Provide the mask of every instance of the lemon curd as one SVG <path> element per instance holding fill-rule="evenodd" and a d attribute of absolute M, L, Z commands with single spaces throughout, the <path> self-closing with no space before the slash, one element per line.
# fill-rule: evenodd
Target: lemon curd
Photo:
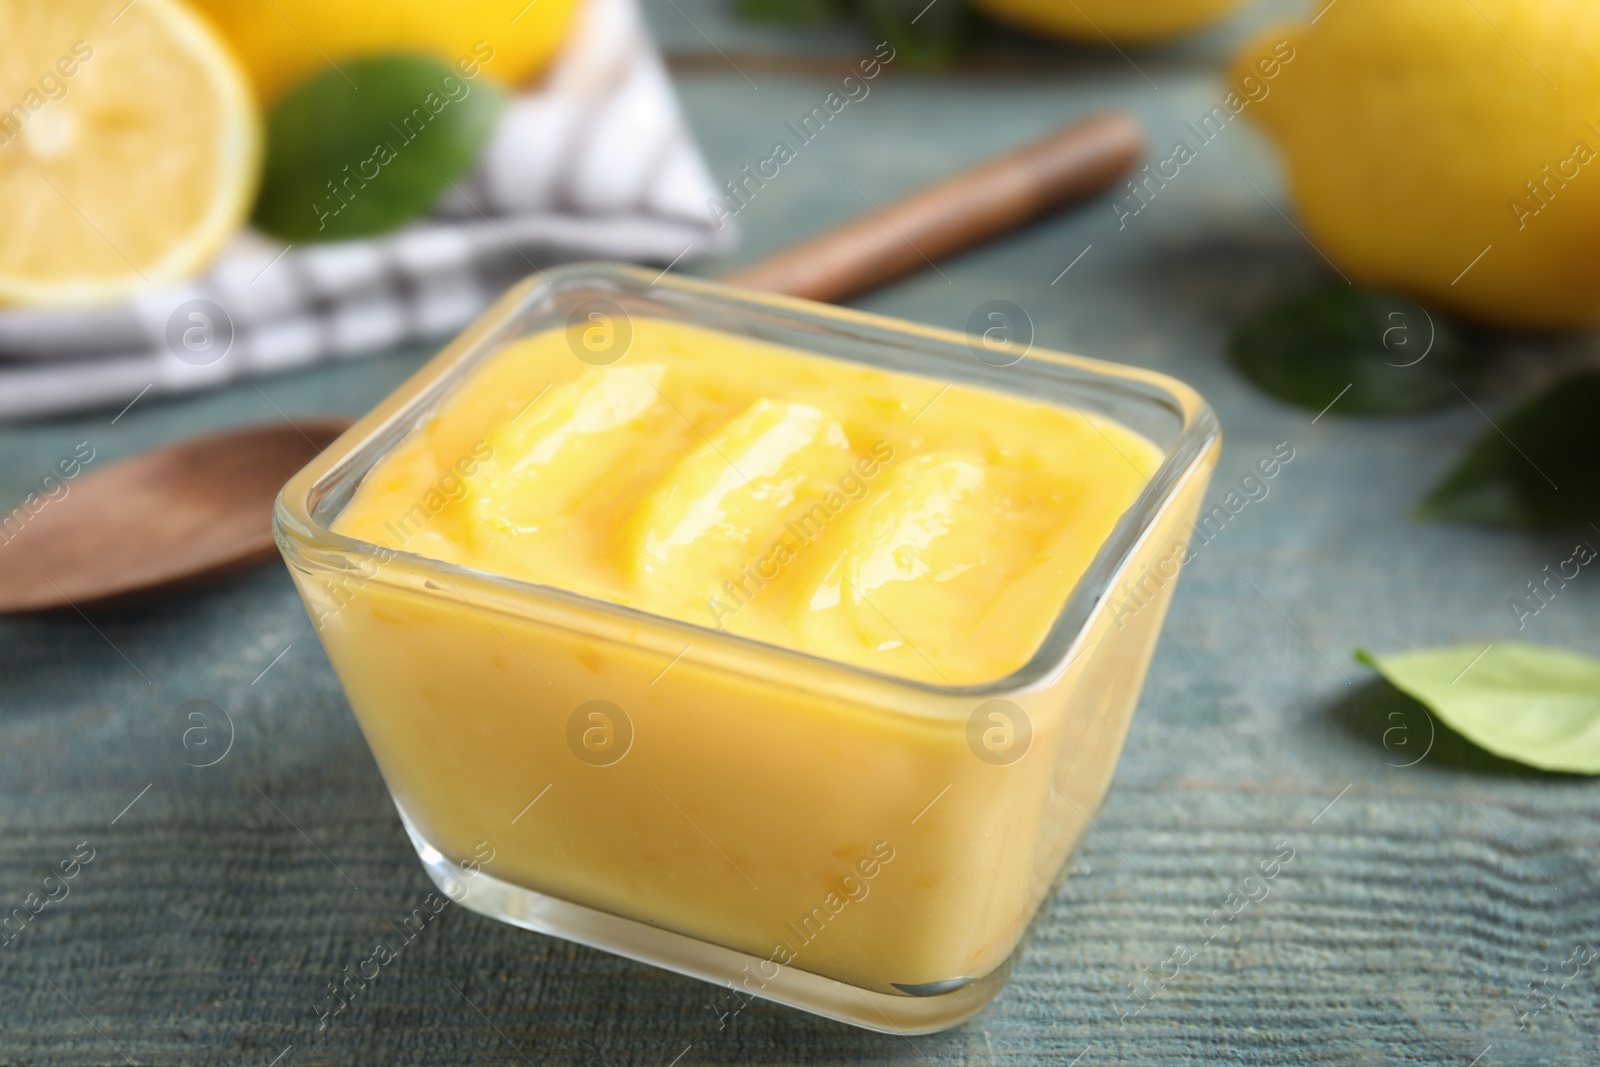
<path fill-rule="evenodd" d="M 1183 542 L 1216 455 L 1210 412 L 1189 390 L 1160 376 L 1042 353 L 987 378 L 943 335 L 843 310 L 775 303 L 769 316 L 886 325 L 867 358 L 827 355 L 636 311 L 622 356 L 602 366 L 570 328 L 540 329 L 497 347 L 471 334 L 284 490 L 279 541 L 377 762 L 434 882 L 469 908 L 724 983 L 719 1016 L 761 995 L 877 1029 L 923 1033 L 967 1018 L 998 990 L 1019 940 L 1107 789 L 1171 590 L 1171 574 L 1146 575 Z M 1164 448 L 1050 383 L 1064 365 L 1197 427 L 1174 477 Z M 1110 537 L 1121 553 L 1098 603 L 1087 605 L 1071 658 L 1052 627 Z M 652 287 L 617 269 L 623 300 L 714 300 L 735 308 L 744 296 L 669 278 Z M 926 375 L 882 368 L 874 356 L 928 350 Z M 1155 478 L 1165 486 L 1133 531 L 1112 532 Z M 335 482 L 329 532 L 300 503 Z M 1144 575 L 1138 610 L 1112 611 L 1122 583 Z M 583 286 L 593 268 L 573 268 L 546 284 Z"/>
<path fill-rule="evenodd" d="M 1112 421 L 1055 405 L 833 361 L 684 324 L 646 320 L 636 323 L 627 356 L 606 367 L 573 359 L 565 331 L 552 330 L 506 347 L 462 385 L 438 414 L 376 466 L 335 524 L 335 531 L 386 547 L 569 591 L 907 678 L 953 686 L 991 681 L 1014 671 L 1031 656 L 1116 521 L 1138 495 L 1164 456 L 1152 443 Z"/>

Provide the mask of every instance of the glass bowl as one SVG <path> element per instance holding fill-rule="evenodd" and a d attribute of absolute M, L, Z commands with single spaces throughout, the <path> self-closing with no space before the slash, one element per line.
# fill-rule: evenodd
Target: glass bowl
<path fill-rule="evenodd" d="M 834 307 L 611 265 L 569 265 L 524 281 L 287 484 L 274 509 L 276 539 L 426 871 L 450 899 L 491 917 L 720 984 L 715 1010 L 731 1015 L 756 996 L 878 1031 L 906 1034 L 939 1031 L 971 1017 L 1003 986 L 1030 925 L 1107 792 L 1221 440 L 1214 414 L 1193 390 L 1158 373 L 1039 350 L 997 349 L 978 338 Z M 640 317 L 666 318 L 944 383 L 958 382 L 1110 417 L 1150 439 L 1166 458 L 1110 534 L 1031 659 L 1009 676 L 982 685 L 950 686 L 907 680 L 664 617 L 355 540 L 330 529 L 365 475 L 491 353 L 523 335 L 564 328 L 577 359 L 606 364 Z"/>

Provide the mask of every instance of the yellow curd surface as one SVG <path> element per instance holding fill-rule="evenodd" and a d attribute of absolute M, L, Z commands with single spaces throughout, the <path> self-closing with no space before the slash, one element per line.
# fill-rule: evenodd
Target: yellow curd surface
<path fill-rule="evenodd" d="M 610 366 L 590 366 L 571 355 L 567 331 L 553 330 L 509 345 L 473 374 L 430 423 L 379 463 L 333 526 L 338 533 L 479 570 L 547 585 L 902 677 L 954 686 L 992 681 L 1027 662 L 1119 517 L 1130 506 L 1164 457 L 1152 443 L 1112 420 L 1000 393 L 861 367 L 675 322 L 640 320 L 626 356 Z"/>
<path fill-rule="evenodd" d="M 914 692 L 890 709 L 856 683 L 823 682 L 807 664 L 734 649 L 715 661 L 648 618 L 588 634 L 506 606 L 511 598 L 431 575 L 433 594 L 383 578 L 406 559 L 380 551 L 355 571 L 296 569 L 296 578 L 391 791 L 420 834 L 451 860 L 540 893 L 739 950 L 760 960 L 727 980 L 757 994 L 787 965 L 897 996 L 904 986 L 986 976 L 1006 960 L 1108 785 L 1171 588 L 1127 619 L 1098 613 L 1083 656 L 993 715 L 979 697 Z M 383 546 L 567 590 L 912 680 L 955 685 L 998 680 L 1029 660 L 1081 574 L 1162 459 L 1157 447 L 1121 425 L 1053 403 L 879 370 L 674 322 L 636 319 L 627 355 L 604 368 L 575 359 L 566 330 L 531 335 L 490 356 L 462 380 L 431 420 L 378 462 L 333 525 L 336 531 Z M 1178 538 L 1205 485 L 1198 476 L 1149 540 Z"/>

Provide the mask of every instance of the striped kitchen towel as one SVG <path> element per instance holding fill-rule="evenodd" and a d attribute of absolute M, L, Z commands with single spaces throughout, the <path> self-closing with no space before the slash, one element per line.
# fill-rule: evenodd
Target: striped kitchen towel
<path fill-rule="evenodd" d="M 635 0 L 588 0 L 572 38 L 552 69 L 537 85 L 511 99 L 474 173 L 460 180 L 428 217 L 383 238 L 297 247 L 249 231 L 238 236 L 206 274 L 187 284 L 151 293 L 124 305 L 89 309 L 17 309 L 0 311 L 0 420 L 31 418 L 95 407 L 122 406 L 137 396 L 176 393 L 449 334 L 463 327 L 515 280 L 553 262 L 585 258 L 670 263 L 727 250 L 735 236 L 732 226 L 718 227 L 707 207 L 715 192 Z"/>

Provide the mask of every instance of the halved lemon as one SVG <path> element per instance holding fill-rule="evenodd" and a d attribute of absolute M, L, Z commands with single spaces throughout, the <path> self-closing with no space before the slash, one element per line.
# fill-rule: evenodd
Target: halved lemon
<path fill-rule="evenodd" d="M 205 266 L 248 216 L 259 175 L 261 125 L 247 78 L 217 33 L 178 0 L 0 0 L 0 303 L 35 305 L 87 304 L 119 300 L 145 288 L 182 279 Z"/>

